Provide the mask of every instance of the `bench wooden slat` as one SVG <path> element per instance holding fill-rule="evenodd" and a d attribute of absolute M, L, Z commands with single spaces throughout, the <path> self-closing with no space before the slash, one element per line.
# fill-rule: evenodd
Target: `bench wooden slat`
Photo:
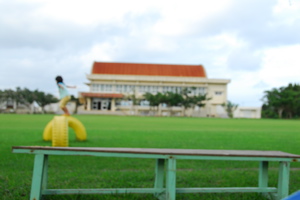
<path fill-rule="evenodd" d="M 43 190 L 42 194 L 45 195 L 54 195 L 73 194 L 118 194 L 137 193 L 143 193 L 143 194 L 147 193 L 152 194 L 158 193 L 162 193 L 166 190 L 165 189 L 147 188 L 117 188 L 111 189 L 107 188 L 109 189 L 49 189 Z"/>
<path fill-rule="evenodd" d="M 98 152 L 119 153 L 123 153 L 146 154 L 170 155 L 184 155 L 207 156 L 219 156 L 232 157 L 236 156 L 241 157 L 269 157 L 286 158 L 290 158 L 299 159 L 300 155 L 292 154 L 280 151 L 268 151 L 246 150 L 217 150 L 195 149 L 175 149 L 153 148 L 110 148 L 88 147 L 55 147 L 33 146 L 15 146 L 11 149 L 19 149 L 36 150 L 67 151 L 90 152 Z"/>
<path fill-rule="evenodd" d="M 42 192 L 43 195 L 53 195 L 74 194 L 114 194 L 139 193 L 161 193 L 165 192 L 165 189 L 147 188 L 116 188 L 112 189 L 108 188 L 109 189 L 47 189 Z M 269 193 L 278 191 L 277 190 L 277 188 L 273 187 L 262 188 L 256 187 L 220 187 L 218 188 L 176 188 L 176 193 L 227 193 L 248 192 L 252 193 L 257 192 L 267 192 Z"/>
<path fill-rule="evenodd" d="M 176 188 L 176 193 L 232 193 L 245 192 L 256 193 L 254 192 L 261 193 L 266 193 L 264 192 L 270 193 L 274 192 L 273 193 L 277 191 L 277 188 L 273 187 L 260 188 L 258 187 L 221 187 L 217 188 Z"/>

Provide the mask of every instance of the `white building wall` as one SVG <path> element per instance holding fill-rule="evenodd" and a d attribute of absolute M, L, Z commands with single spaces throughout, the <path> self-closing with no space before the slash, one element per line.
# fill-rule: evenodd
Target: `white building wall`
<path fill-rule="evenodd" d="M 257 119 L 261 118 L 261 108 L 259 107 L 238 107 L 234 112 L 233 114 L 234 118 L 257 118 Z"/>

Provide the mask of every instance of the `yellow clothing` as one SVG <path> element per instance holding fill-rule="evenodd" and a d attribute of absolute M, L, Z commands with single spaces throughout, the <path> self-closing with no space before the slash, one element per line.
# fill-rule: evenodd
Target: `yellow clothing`
<path fill-rule="evenodd" d="M 59 104 L 60 108 L 62 108 L 66 107 L 66 104 L 70 101 L 71 97 L 69 96 L 65 96 L 65 97 L 61 99 Z"/>

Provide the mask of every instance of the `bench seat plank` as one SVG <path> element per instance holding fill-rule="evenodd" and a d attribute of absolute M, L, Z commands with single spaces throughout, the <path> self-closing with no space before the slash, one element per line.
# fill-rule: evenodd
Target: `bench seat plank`
<path fill-rule="evenodd" d="M 84 152 L 97 152 L 118 153 L 122 153 L 145 154 L 169 155 L 183 155 L 206 156 L 219 156 L 232 157 L 236 156 L 239 157 L 265 157 L 270 158 L 274 157 L 279 158 L 291 158 L 296 159 L 297 162 L 299 158 L 300 160 L 300 155 L 292 154 L 280 151 L 267 151 L 245 150 L 217 150 L 195 149 L 175 149 L 153 148 L 113 148 L 83 147 L 55 147 L 33 146 L 15 146 L 11 149 L 25 149 L 33 151 L 36 150 L 67 151 Z"/>

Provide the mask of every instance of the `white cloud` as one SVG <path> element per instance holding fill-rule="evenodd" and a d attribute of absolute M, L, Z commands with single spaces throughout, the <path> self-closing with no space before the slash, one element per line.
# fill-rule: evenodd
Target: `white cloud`
<path fill-rule="evenodd" d="M 299 67 L 300 63 L 299 61 L 300 43 L 295 45 L 287 46 L 283 46 L 275 48 L 270 48 L 265 50 L 265 54 L 263 62 L 263 68 L 259 72 L 260 78 L 273 87 L 277 87 L 286 86 L 290 83 L 300 83 L 299 79 L 300 75 Z"/>
<path fill-rule="evenodd" d="M 115 47 L 111 44 L 107 42 L 103 43 L 94 45 L 90 50 L 81 56 L 80 57 L 80 58 L 86 66 L 87 65 L 91 65 L 91 61 L 107 61 L 105 62 L 113 61 L 113 59 L 112 55 L 114 54 L 113 52 L 115 49 Z"/>
<path fill-rule="evenodd" d="M 156 34 L 166 36 L 175 36 L 190 35 L 191 31 L 195 31 L 197 29 L 201 28 L 201 24 L 206 24 L 209 20 L 225 10 L 230 6 L 231 1 L 218 1 L 214 0 L 210 1 L 178 1 L 172 1 L 172 4 L 169 0 L 160 8 L 161 18 L 155 25 L 153 28 L 153 33 Z"/>
<path fill-rule="evenodd" d="M 59 21 L 65 21 L 85 26 L 95 26 L 98 24 L 117 24 L 121 25 L 124 21 L 124 15 L 139 15 L 145 12 L 149 9 L 149 3 L 133 0 L 122 1 L 118 0 L 113 0 L 109 1 L 103 0 L 88 0 L 84 1 L 62 0 L 43 0 L 39 1 L 32 1 L 32 2 L 39 4 L 39 8 L 32 14 L 37 17 L 42 17 Z"/>
<path fill-rule="evenodd" d="M 257 71 L 247 71 L 246 73 L 240 72 L 233 72 L 232 77 L 232 81 L 229 86 L 229 98 L 234 102 L 240 102 L 240 106 L 254 106 L 263 105 L 261 100 L 264 94 L 264 91 L 266 91 L 284 86 L 286 86 L 290 83 L 294 83 L 299 84 L 300 71 L 298 69 L 300 63 L 298 59 L 298 52 L 300 52 L 300 44 L 291 46 L 286 46 L 275 48 L 265 49 L 263 53 L 264 54 L 262 62 L 263 67 Z"/>
<path fill-rule="evenodd" d="M 244 48 L 237 48 L 232 51 L 228 57 L 228 62 L 229 68 L 231 68 L 233 70 L 238 70 L 247 72 L 248 71 L 253 71 L 259 69 L 261 66 L 262 53 L 258 51 L 254 51 L 246 47 Z"/>

